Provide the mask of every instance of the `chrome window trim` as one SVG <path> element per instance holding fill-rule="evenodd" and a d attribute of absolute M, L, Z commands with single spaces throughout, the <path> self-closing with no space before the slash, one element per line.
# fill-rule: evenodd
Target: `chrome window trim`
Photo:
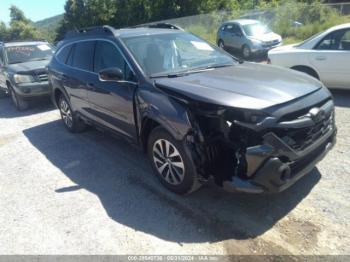
<path fill-rule="evenodd" d="M 110 40 L 101 38 L 92 38 L 90 39 L 85 39 L 73 41 L 66 44 L 61 47 L 58 52 L 57 51 L 54 55 L 57 62 L 64 66 L 66 66 L 73 69 L 82 71 L 83 72 L 91 73 L 96 75 L 100 75 L 99 74 L 93 71 L 86 70 L 79 68 L 71 66 L 67 64 L 62 63 L 57 57 L 62 50 L 67 47 L 74 44 L 82 42 L 88 42 L 101 41 L 108 42 L 115 46 L 118 51 L 122 56 L 124 60 L 127 64 L 135 76 L 137 76 L 134 70 L 129 62 L 121 50 L 116 43 Z M 118 83 L 127 83 L 138 84 L 138 82 L 131 81 L 125 80 L 120 80 L 122 81 L 118 81 Z"/>

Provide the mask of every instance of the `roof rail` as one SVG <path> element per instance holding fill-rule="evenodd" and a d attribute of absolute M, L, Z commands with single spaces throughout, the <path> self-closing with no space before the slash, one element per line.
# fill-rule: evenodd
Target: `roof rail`
<path fill-rule="evenodd" d="M 114 28 L 110 26 L 106 25 L 102 26 L 88 27 L 86 28 L 78 29 L 71 31 L 67 32 L 64 38 L 66 38 L 64 39 L 88 35 L 94 35 L 98 34 L 103 35 L 113 35 Z"/>
<path fill-rule="evenodd" d="M 130 27 L 133 28 L 138 28 L 142 27 L 147 28 L 152 28 L 167 29 L 171 29 L 185 31 L 182 28 L 174 24 L 163 22 L 154 22 L 156 23 L 151 23 L 143 24 Z"/>

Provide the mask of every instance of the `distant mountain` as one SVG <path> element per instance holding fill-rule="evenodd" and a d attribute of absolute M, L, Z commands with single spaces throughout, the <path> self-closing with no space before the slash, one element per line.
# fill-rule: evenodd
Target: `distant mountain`
<path fill-rule="evenodd" d="M 58 15 L 48 18 L 35 22 L 34 24 L 37 28 L 50 31 L 50 30 L 54 30 L 56 29 L 63 18 L 64 15 L 62 14 L 60 15 Z"/>

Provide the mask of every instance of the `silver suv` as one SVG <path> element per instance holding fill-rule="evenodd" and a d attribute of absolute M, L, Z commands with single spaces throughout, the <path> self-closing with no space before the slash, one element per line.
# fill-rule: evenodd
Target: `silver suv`
<path fill-rule="evenodd" d="M 220 27 L 217 33 L 217 43 L 219 47 L 224 48 L 230 48 L 235 49 L 241 51 L 244 58 L 246 59 L 250 58 L 253 54 L 263 54 L 273 48 L 282 45 L 282 37 L 279 35 L 271 31 L 271 29 L 259 21 L 258 20 L 242 19 L 238 19 L 225 22 Z"/>

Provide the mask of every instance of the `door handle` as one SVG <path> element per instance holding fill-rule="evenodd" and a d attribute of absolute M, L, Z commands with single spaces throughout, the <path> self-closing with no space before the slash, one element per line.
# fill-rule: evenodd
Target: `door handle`
<path fill-rule="evenodd" d="M 317 55 L 316 60 L 321 61 L 327 60 L 326 59 L 326 57 L 324 56 L 318 56 Z"/>

